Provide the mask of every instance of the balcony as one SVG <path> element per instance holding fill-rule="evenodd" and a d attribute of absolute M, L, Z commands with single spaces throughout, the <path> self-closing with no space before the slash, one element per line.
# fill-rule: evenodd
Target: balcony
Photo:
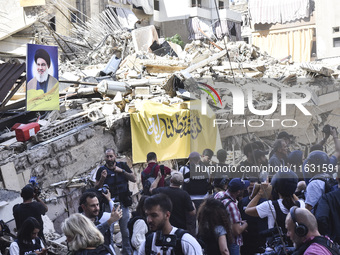
<path fill-rule="evenodd" d="M 209 9 L 197 7 L 193 7 L 189 8 L 189 16 L 192 17 L 197 17 L 207 19 L 211 19 L 211 10 Z"/>
<path fill-rule="evenodd" d="M 226 20 L 224 19 L 232 20 L 240 22 L 242 21 L 242 17 L 241 13 L 236 12 L 229 9 L 220 9 L 219 11 L 219 15 L 221 20 Z M 211 18 L 215 20 L 216 19 L 218 19 L 218 16 L 215 10 L 213 11 L 212 12 L 212 16 Z"/>

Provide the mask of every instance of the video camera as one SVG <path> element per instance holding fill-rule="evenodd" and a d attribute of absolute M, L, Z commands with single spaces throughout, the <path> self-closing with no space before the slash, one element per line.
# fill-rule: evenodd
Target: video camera
<path fill-rule="evenodd" d="M 176 245 L 177 239 L 176 235 L 163 235 L 161 231 L 157 231 L 156 234 L 155 246 L 167 247 L 175 247 Z"/>
<path fill-rule="evenodd" d="M 336 130 L 338 134 L 337 128 L 333 126 L 331 126 L 328 124 L 327 124 L 323 127 L 322 132 L 326 134 L 326 135 L 330 134 L 331 130 L 332 129 L 336 129 Z"/>
<path fill-rule="evenodd" d="M 161 172 L 161 175 L 164 176 L 165 174 L 164 169 L 164 165 L 160 165 L 160 168 L 159 168 Z"/>
<path fill-rule="evenodd" d="M 29 181 L 29 184 L 31 184 L 34 190 L 34 192 L 38 197 L 41 193 L 41 189 L 38 184 L 37 179 L 37 177 L 31 177 Z"/>
<path fill-rule="evenodd" d="M 104 184 L 103 187 L 98 189 L 98 191 L 104 193 L 104 194 L 108 194 L 109 188 L 110 187 L 106 184 Z"/>
<path fill-rule="evenodd" d="M 284 246 L 281 239 L 282 236 L 285 239 L 286 236 L 283 233 L 282 229 L 279 227 L 277 228 L 275 227 L 270 229 L 262 231 L 259 233 L 261 237 L 263 237 L 267 238 L 266 249 L 266 251 L 261 254 L 266 255 L 280 255 L 291 254 L 295 251 L 295 247 L 288 247 L 288 243 L 284 239 Z"/>

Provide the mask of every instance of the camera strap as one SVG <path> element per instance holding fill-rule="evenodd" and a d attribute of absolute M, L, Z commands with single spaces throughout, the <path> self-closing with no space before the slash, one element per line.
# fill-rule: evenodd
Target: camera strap
<path fill-rule="evenodd" d="M 174 235 L 176 235 L 176 245 L 173 249 L 175 255 L 184 255 L 183 250 L 182 252 L 181 240 L 184 234 L 189 232 L 179 228 L 175 231 Z M 151 233 L 146 237 L 145 248 L 145 253 L 146 255 L 150 255 L 152 250 L 152 245 L 153 239 L 156 234 L 157 233 Z"/>
<path fill-rule="evenodd" d="M 321 245 L 327 249 L 332 255 L 340 255 L 340 252 L 339 245 L 322 236 L 317 236 L 313 238 L 313 239 L 306 242 L 299 247 L 293 254 L 294 255 L 299 255 L 304 253 L 311 244 L 316 243 Z"/>

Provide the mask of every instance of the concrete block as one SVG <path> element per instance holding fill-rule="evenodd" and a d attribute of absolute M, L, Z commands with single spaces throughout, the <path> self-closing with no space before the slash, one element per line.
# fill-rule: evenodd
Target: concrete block
<path fill-rule="evenodd" d="M 86 129 L 86 134 L 87 138 L 92 138 L 95 134 L 95 130 L 91 128 L 87 128 L 89 129 Z"/>
<path fill-rule="evenodd" d="M 135 93 L 136 97 L 138 95 L 149 95 L 150 93 L 150 87 L 136 87 L 135 89 Z"/>
<path fill-rule="evenodd" d="M 41 177 L 45 175 L 45 168 L 42 164 L 38 164 L 40 165 L 37 165 L 33 168 L 31 172 L 32 172 L 32 176 L 34 176 Z"/>
<path fill-rule="evenodd" d="M 20 186 L 20 187 L 24 187 L 25 185 L 29 183 L 29 180 L 31 176 L 31 170 L 27 169 L 27 170 L 20 172 L 17 176 Z"/>
<path fill-rule="evenodd" d="M 116 109 L 115 105 L 111 104 L 105 104 L 104 106 L 103 104 L 102 111 L 103 115 L 108 116 L 109 116 L 115 113 L 115 109 Z"/>
<path fill-rule="evenodd" d="M 9 156 L 13 153 L 9 150 L 4 150 L 0 152 L 0 161 L 2 161 L 8 158 L 9 158 Z"/>
<path fill-rule="evenodd" d="M 54 159 L 53 159 L 49 162 L 49 166 L 52 168 L 58 168 L 59 166 L 58 160 Z"/>
<path fill-rule="evenodd" d="M 77 141 L 75 137 L 71 135 L 70 135 L 53 143 L 52 145 L 54 152 L 59 152 L 64 150 L 68 147 L 75 146 L 77 143 Z"/>
<path fill-rule="evenodd" d="M 21 189 L 21 187 L 18 180 L 16 170 L 13 162 L 10 162 L 2 166 L 1 167 L 1 172 L 5 186 L 6 189 L 20 191 Z"/>
<path fill-rule="evenodd" d="M 42 146 L 44 147 L 40 147 L 34 150 L 31 150 L 29 154 L 27 155 L 29 163 L 33 164 L 39 162 L 44 159 L 50 157 L 52 150 L 51 146 Z"/>
<path fill-rule="evenodd" d="M 145 27 L 144 27 L 133 30 L 131 34 L 132 34 L 132 39 L 135 49 L 136 52 L 141 51 L 147 51 L 154 41 L 159 42 L 157 31 L 153 25 Z"/>
<path fill-rule="evenodd" d="M 75 135 L 75 136 L 78 142 L 80 143 L 86 140 L 87 138 L 86 132 L 85 130 L 81 130 L 83 131 L 79 131 L 81 132 Z"/>
<path fill-rule="evenodd" d="M 340 92 L 337 91 L 333 92 L 319 96 L 319 101 L 318 105 L 320 106 L 326 104 L 336 101 L 340 100 L 339 99 L 339 93 Z"/>
<path fill-rule="evenodd" d="M 63 167 L 71 163 L 71 158 L 69 154 L 62 154 L 64 155 L 59 156 L 57 160 L 58 160 L 60 167 Z"/>
<path fill-rule="evenodd" d="M 14 163 L 17 169 L 19 170 L 23 170 L 28 168 L 30 164 L 28 161 L 27 155 L 22 155 L 24 156 L 17 157 L 14 161 Z"/>

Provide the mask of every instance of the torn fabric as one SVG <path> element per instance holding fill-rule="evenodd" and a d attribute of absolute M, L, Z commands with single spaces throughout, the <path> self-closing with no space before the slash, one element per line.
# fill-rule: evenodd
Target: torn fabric
<path fill-rule="evenodd" d="M 138 20 L 138 19 L 132 11 L 128 9 L 122 8 L 116 8 L 118 19 L 123 28 L 134 29 L 135 24 Z"/>
<path fill-rule="evenodd" d="M 252 20 L 255 24 L 266 23 L 270 24 L 274 23 L 284 23 L 295 20 L 303 18 L 309 17 L 309 10 L 310 6 L 309 4 L 309 0 L 284 0 L 286 1 L 278 0 L 249 0 L 249 5 L 248 3 L 249 10 Z"/>
<path fill-rule="evenodd" d="M 137 7 L 142 7 L 145 13 L 149 15 L 153 15 L 153 0 L 132 0 L 132 4 L 136 6 Z"/>

